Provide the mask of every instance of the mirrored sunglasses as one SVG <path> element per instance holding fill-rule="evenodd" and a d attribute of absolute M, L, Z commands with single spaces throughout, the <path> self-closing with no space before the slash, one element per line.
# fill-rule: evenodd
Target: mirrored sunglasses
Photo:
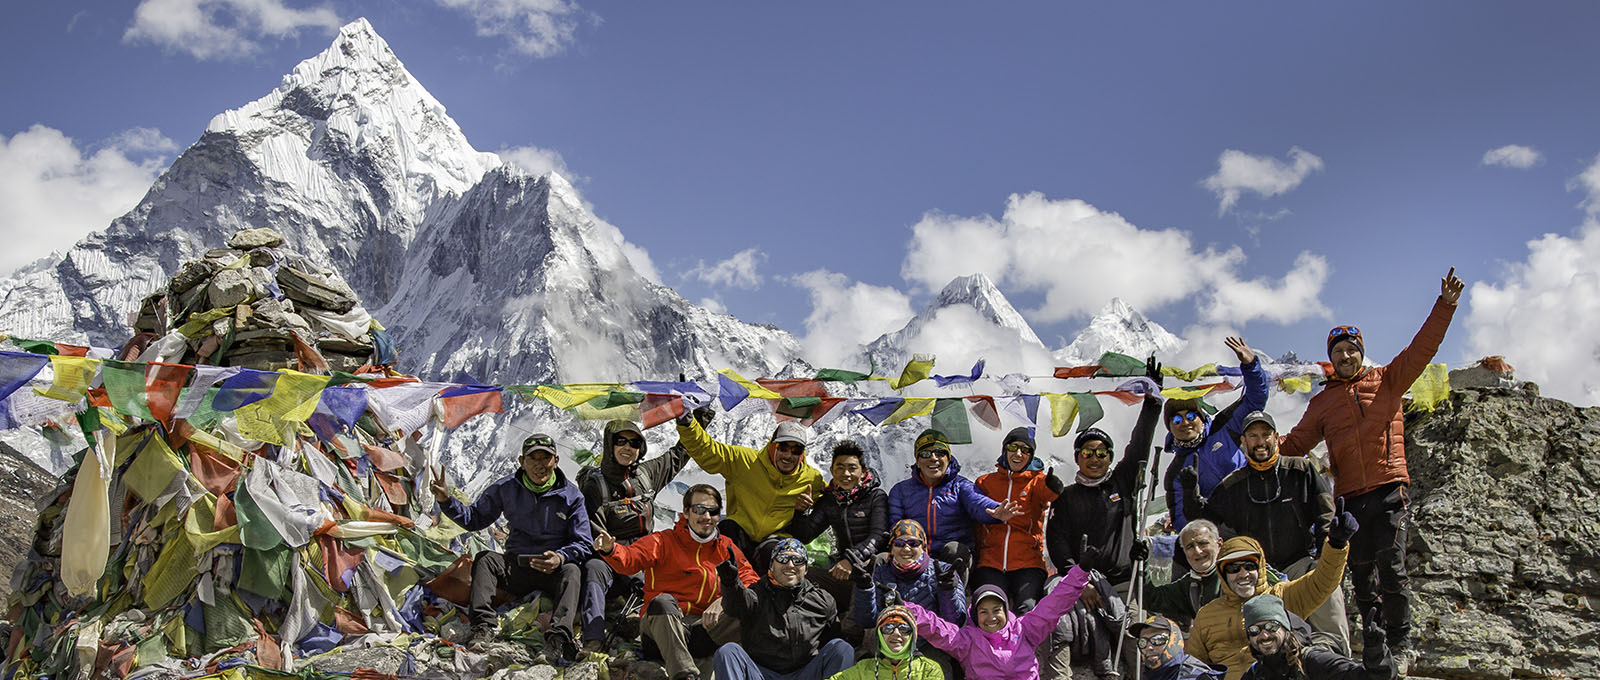
<path fill-rule="evenodd" d="M 883 635 L 892 635 L 896 634 L 903 635 L 909 635 L 913 632 L 914 628 L 911 624 L 900 622 L 886 623 L 878 628 Z"/>
<path fill-rule="evenodd" d="M 803 565 L 808 564 L 809 559 L 806 555 L 798 553 L 781 553 L 773 556 L 772 560 L 776 563 L 791 565 Z"/>
<path fill-rule="evenodd" d="M 919 539 L 895 539 L 890 542 L 893 547 L 910 548 L 918 548 L 923 545 L 923 541 Z"/>
<path fill-rule="evenodd" d="M 1110 453 L 1108 449 L 1089 449 L 1080 449 L 1079 454 L 1088 458 L 1105 459 L 1110 457 Z"/>
<path fill-rule="evenodd" d="M 1284 628 L 1280 623 L 1271 621 L 1267 621 L 1252 625 L 1246 628 L 1247 636 L 1253 638 L 1263 633 L 1271 634 L 1279 631 Z"/>
<path fill-rule="evenodd" d="M 1031 452 L 1033 449 L 1026 444 L 1021 442 L 1010 442 L 1003 447 L 1006 452 L 1011 452 L 1024 451 Z"/>
<path fill-rule="evenodd" d="M 1162 648 L 1166 647 L 1170 639 L 1168 634 L 1163 633 L 1146 637 L 1138 637 L 1136 644 L 1140 649 L 1157 648 Z"/>
<path fill-rule="evenodd" d="M 702 514 L 712 516 L 720 516 L 722 512 L 722 507 L 714 505 L 693 504 L 690 509 L 693 514 Z"/>
<path fill-rule="evenodd" d="M 1181 424 L 1186 421 L 1194 421 L 1200 418 L 1199 412 L 1189 411 L 1183 413 L 1175 414 L 1171 420 L 1171 424 L 1175 426 Z"/>

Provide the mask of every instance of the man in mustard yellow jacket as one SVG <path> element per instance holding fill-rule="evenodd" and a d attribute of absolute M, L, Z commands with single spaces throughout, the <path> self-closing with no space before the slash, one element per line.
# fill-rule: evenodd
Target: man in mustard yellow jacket
<path fill-rule="evenodd" d="M 677 427 L 679 440 L 690 457 L 708 473 L 720 475 L 726 480 L 727 516 L 719 526 L 719 532 L 733 540 L 743 553 L 749 556 L 758 573 L 763 573 L 779 532 L 792 518 L 795 511 L 809 509 L 817 495 L 826 485 L 821 472 L 806 461 L 806 449 L 810 442 L 810 431 L 798 422 L 785 422 L 778 425 L 770 441 L 761 450 L 714 441 L 696 419 L 687 416 L 679 419 Z"/>
<path fill-rule="evenodd" d="M 1248 648 L 1243 619 L 1243 603 L 1260 594 L 1271 594 L 1281 598 L 1286 609 L 1304 618 L 1320 607 L 1341 584 L 1348 553 L 1348 543 L 1359 527 L 1353 515 L 1346 511 L 1341 498 L 1315 568 L 1303 576 L 1291 581 L 1269 584 L 1264 572 L 1267 568 L 1261 544 L 1251 537 L 1237 536 L 1223 542 L 1218 569 L 1222 575 L 1222 595 L 1200 608 L 1191 629 L 1187 650 L 1192 655 L 1210 664 L 1227 666 L 1226 680 L 1239 680 L 1252 661 Z"/>

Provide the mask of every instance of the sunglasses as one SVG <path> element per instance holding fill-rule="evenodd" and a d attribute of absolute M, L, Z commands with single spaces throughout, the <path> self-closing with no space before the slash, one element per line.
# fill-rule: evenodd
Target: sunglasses
<path fill-rule="evenodd" d="M 715 517 L 722 515 L 722 507 L 714 505 L 695 504 L 690 507 L 691 512 L 695 514 L 702 514 Z"/>
<path fill-rule="evenodd" d="M 1246 632 L 1248 637 L 1253 638 L 1264 633 L 1271 634 L 1283 630 L 1283 626 L 1279 623 L 1270 621 L 1266 621 L 1247 627 Z"/>
<path fill-rule="evenodd" d="M 1358 337 L 1362 335 L 1360 329 L 1354 326 L 1339 326 L 1330 330 L 1328 337 L 1331 339 L 1348 336 L 1353 336 Z"/>
<path fill-rule="evenodd" d="M 890 542 L 893 547 L 906 548 L 919 548 L 923 545 L 923 541 L 918 539 L 895 539 Z"/>
<path fill-rule="evenodd" d="M 951 454 L 949 451 L 938 449 L 924 449 L 916 452 L 916 457 L 920 459 L 928 459 L 936 456 L 941 457 L 947 457 Z"/>
<path fill-rule="evenodd" d="M 1086 448 L 1079 450 L 1079 454 L 1089 458 L 1102 459 L 1106 459 L 1110 457 L 1110 453 L 1108 449 L 1101 448 L 1093 449 Z"/>
<path fill-rule="evenodd" d="M 1004 446 L 1004 451 L 1009 452 L 1014 452 L 1023 451 L 1030 452 L 1034 449 L 1023 443 L 1019 442 L 1012 442 Z"/>
<path fill-rule="evenodd" d="M 1171 424 L 1175 426 L 1181 424 L 1186 421 L 1194 421 L 1200 418 L 1199 412 L 1190 411 L 1185 413 L 1175 414 L 1171 420 Z"/>
<path fill-rule="evenodd" d="M 622 434 L 618 434 L 613 437 L 612 442 L 613 446 L 625 446 L 636 449 L 642 448 L 643 443 L 643 439 L 636 437 L 630 437 Z"/>
<path fill-rule="evenodd" d="M 773 562 L 781 564 L 792 565 L 803 565 L 808 563 L 809 559 L 806 555 L 798 553 L 784 553 L 772 556 Z"/>
<path fill-rule="evenodd" d="M 1259 566 L 1254 560 L 1240 560 L 1223 566 L 1224 573 L 1230 575 L 1238 573 L 1241 571 L 1250 571 L 1254 572 L 1259 571 Z"/>
<path fill-rule="evenodd" d="M 913 632 L 914 628 L 910 623 L 889 623 L 880 626 L 878 630 L 885 635 L 909 635 Z"/>
<path fill-rule="evenodd" d="M 1168 643 L 1171 637 L 1167 634 L 1158 634 L 1147 637 L 1138 637 L 1136 644 L 1140 649 L 1157 648 L 1164 648 Z"/>

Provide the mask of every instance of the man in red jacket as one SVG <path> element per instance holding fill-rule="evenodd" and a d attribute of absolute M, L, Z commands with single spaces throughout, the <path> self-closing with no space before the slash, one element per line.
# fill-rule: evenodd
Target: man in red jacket
<path fill-rule="evenodd" d="M 1402 397 L 1420 376 L 1442 343 L 1464 286 L 1452 268 L 1441 281 L 1440 294 L 1424 324 L 1408 346 L 1386 366 L 1364 367 L 1364 342 L 1359 328 L 1343 325 L 1330 330 L 1327 347 L 1334 375 L 1326 380 L 1323 391 L 1312 398 L 1302 419 L 1283 439 L 1279 452 L 1285 456 L 1305 456 L 1320 441 L 1327 441 L 1335 495 L 1343 498 L 1362 528 L 1350 542 L 1349 566 L 1360 610 L 1367 613 L 1380 608 L 1388 643 L 1398 657 L 1409 656 L 1410 600 L 1405 562 L 1409 496 L 1409 476 L 1405 460 Z"/>
<path fill-rule="evenodd" d="M 595 553 L 620 574 L 630 575 L 644 571 L 645 610 L 640 623 L 643 634 L 655 642 L 666 664 L 670 679 L 699 678 L 694 656 L 709 656 L 722 641 L 708 631 L 716 629 L 721 636 L 729 635 L 717 626 L 722 594 L 716 567 L 733 553 L 741 582 L 748 586 L 760 579 L 731 539 L 718 533 L 717 527 L 722 515 L 722 494 L 710 485 L 701 484 L 691 487 L 683 496 L 683 509 L 674 528 L 645 535 L 629 545 L 619 545 L 605 530 L 598 530 L 593 546 Z"/>

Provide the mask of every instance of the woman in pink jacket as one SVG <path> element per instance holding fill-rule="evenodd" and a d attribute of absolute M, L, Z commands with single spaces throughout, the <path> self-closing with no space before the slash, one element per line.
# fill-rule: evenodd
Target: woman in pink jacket
<path fill-rule="evenodd" d="M 1081 595 L 1091 607 L 1098 606 L 1098 595 L 1092 588 L 1086 591 L 1089 575 L 1081 559 L 1032 610 L 1020 616 L 1010 615 L 1008 599 L 1001 588 L 991 585 L 982 586 L 974 593 L 969 616 L 965 625 L 958 626 L 913 603 L 904 604 L 915 615 L 919 635 L 957 660 L 968 678 L 1003 678 L 1019 680 L 1036 680 L 1040 677 L 1035 648 L 1045 641 L 1062 616 L 1069 612 Z"/>

